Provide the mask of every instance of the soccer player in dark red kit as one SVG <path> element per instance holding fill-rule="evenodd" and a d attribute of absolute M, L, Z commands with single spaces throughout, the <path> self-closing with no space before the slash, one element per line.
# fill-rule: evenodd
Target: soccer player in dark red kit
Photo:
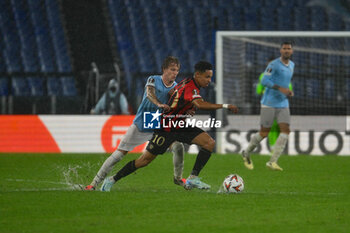
<path fill-rule="evenodd" d="M 193 78 L 186 79 L 179 83 L 174 89 L 169 100 L 168 104 L 171 108 L 169 112 L 165 113 L 161 116 L 161 121 L 162 127 L 154 132 L 153 136 L 143 154 L 138 159 L 128 162 L 123 168 L 117 172 L 115 176 L 107 177 L 104 181 L 100 191 L 109 191 L 115 182 L 152 162 L 159 154 L 163 154 L 171 144 L 175 141 L 183 142 L 189 144 L 196 144 L 201 148 L 198 154 L 193 168 L 190 175 L 187 179 L 184 188 L 189 189 L 195 188 L 202 189 L 209 189 L 211 186 L 201 181 L 198 175 L 209 159 L 215 146 L 215 140 L 207 133 L 198 127 L 186 125 L 186 120 L 188 111 L 197 109 L 212 110 L 226 108 L 234 113 L 238 113 L 238 108 L 230 104 L 215 104 L 204 101 L 200 95 L 200 88 L 209 86 L 213 73 L 212 65 L 208 62 L 204 61 L 200 61 L 194 66 L 195 70 Z"/>

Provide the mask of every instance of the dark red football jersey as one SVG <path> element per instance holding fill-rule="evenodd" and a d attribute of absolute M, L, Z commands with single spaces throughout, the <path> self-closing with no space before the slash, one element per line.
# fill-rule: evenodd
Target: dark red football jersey
<path fill-rule="evenodd" d="M 175 86 L 173 93 L 169 99 L 167 104 L 169 105 L 171 109 L 169 112 L 163 113 L 162 118 L 162 128 L 167 131 L 171 131 L 173 129 L 179 128 L 179 121 L 185 121 L 188 116 L 187 113 L 188 110 L 193 109 L 194 111 L 194 106 L 192 102 L 193 100 L 202 98 L 200 95 L 200 88 L 195 82 L 193 78 L 187 78 L 182 81 Z"/>

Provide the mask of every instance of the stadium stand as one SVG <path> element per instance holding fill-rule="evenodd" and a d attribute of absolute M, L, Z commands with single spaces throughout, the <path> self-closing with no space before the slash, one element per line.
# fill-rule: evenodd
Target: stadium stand
<path fill-rule="evenodd" d="M 166 1 L 160 0 L 150 1 L 146 0 L 100 0 L 101 4 L 107 9 L 104 13 L 105 19 L 111 22 L 107 24 L 110 35 L 110 39 L 116 51 L 123 73 L 124 82 L 130 97 L 134 94 L 141 95 L 143 86 L 131 84 L 135 81 L 138 82 L 150 73 L 160 73 L 161 63 L 164 57 L 171 54 L 179 57 L 182 63 L 181 73 L 188 74 L 192 72 L 194 64 L 202 58 L 213 62 L 214 40 L 213 31 L 218 30 L 271 30 L 296 31 L 315 30 L 344 31 L 350 29 L 350 22 L 345 22 L 342 17 L 334 13 L 329 13 L 324 7 L 307 5 L 309 1 L 299 0 L 284 1 L 280 0 L 251 0 L 247 1 L 205 0 L 201 1 L 191 0 Z M 83 70 L 75 69 L 73 63 L 75 56 L 71 53 L 72 46 L 76 46 L 68 39 L 69 33 L 64 22 L 67 15 L 63 14 L 62 1 L 56 0 L 5 0 L 0 2 L 0 50 L 1 95 L 56 96 L 75 96 L 79 95 L 77 88 L 79 83 L 75 75 Z M 350 74 L 349 57 L 342 57 L 334 55 L 324 56 L 318 56 L 314 54 L 295 55 L 294 60 L 301 65 L 298 71 L 301 76 L 303 70 L 311 67 L 312 73 L 316 74 L 321 71 L 317 68 L 329 64 L 342 64 L 345 73 Z M 299 83 L 294 86 L 303 98 L 318 98 L 321 93 L 307 91 L 319 87 L 325 87 L 324 97 L 335 99 L 336 85 L 334 81 L 328 79 L 321 82 L 311 76 L 305 83 Z M 337 41 L 316 41 L 315 46 L 329 46 L 337 49 L 350 50 L 350 41 L 341 39 Z M 256 55 L 263 59 L 270 56 L 270 51 L 264 51 Z M 325 71 L 331 73 L 334 66 L 330 65 Z M 265 65 L 261 62 L 257 65 L 259 69 Z M 11 91 L 5 88 L 11 84 Z M 345 86 L 349 89 L 349 80 Z"/>
<path fill-rule="evenodd" d="M 9 83 L 8 78 L 2 77 L 0 77 L 0 96 L 8 96 L 9 94 Z"/>

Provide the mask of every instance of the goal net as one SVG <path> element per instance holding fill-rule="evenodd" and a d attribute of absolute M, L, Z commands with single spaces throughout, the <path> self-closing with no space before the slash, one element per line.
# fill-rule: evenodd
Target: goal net
<path fill-rule="evenodd" d="M 290 101 L 291 113 L 297 115 L 349 115 L 350 93 L 350 32 L 259 32 L 219 31 L 216 35 L 216 97 L 218 103 L 233 103 L 239 106 L 242 114 L 259 114 L 260 108 L 260 97 L 256 92 L 256 86 L 259 80 L 259 76 L 265 69 L 270 58 L 276 58 L 280 56 L 280 45 L 284 40 L 293 42 L 294 53 L 291 59 L 295 64 L 292 84 L 295 95 Z"/>

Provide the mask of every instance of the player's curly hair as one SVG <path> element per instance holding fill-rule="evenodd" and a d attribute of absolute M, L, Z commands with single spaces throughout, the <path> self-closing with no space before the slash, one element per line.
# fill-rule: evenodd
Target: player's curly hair
<path fill-rule="evenodd" d="M 194 69 L 195 67 L 195 72 L 199 72 L 202 73 L 206 71 L 207 70 L 212 70 L 213 68 L 212 64 L 206 61 L 199 61 L 199 62 L 195 64 Z"/>
<path fill-rule="evenodd" d="M 178 58 L 173 56 L 169 56 L 165 58 L 162 64 L 162 71 L 167 68 L 172 64 L 176 64 L 179 68 L 180 66 L 180 62 Z"/>

